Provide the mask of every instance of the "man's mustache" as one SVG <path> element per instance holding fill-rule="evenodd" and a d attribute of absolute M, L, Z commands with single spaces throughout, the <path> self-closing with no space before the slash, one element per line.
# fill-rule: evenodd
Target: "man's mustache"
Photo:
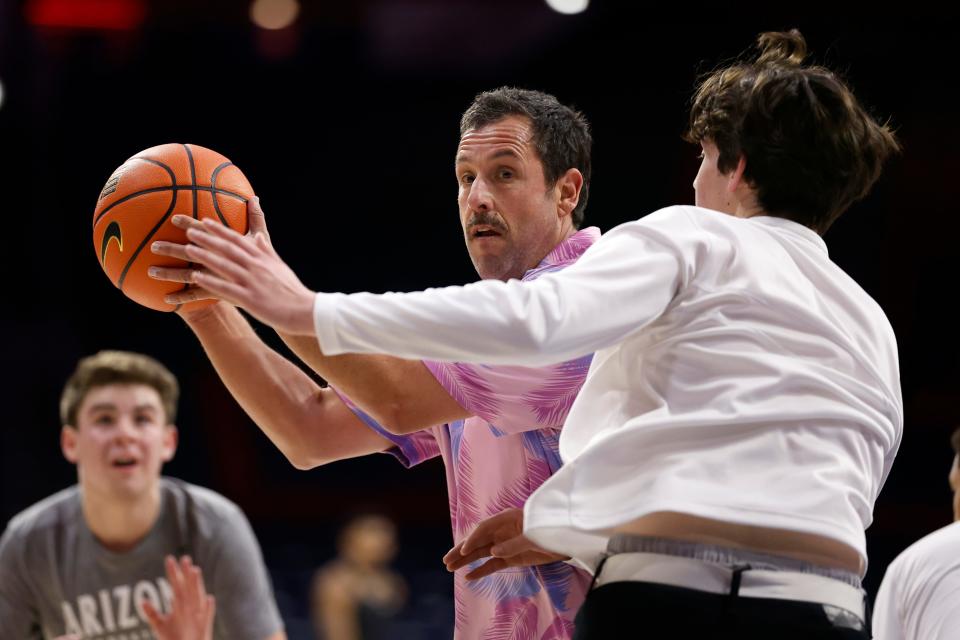
<path fill-rule="evenodd" d="M 468 230 L 479 225 L 489 226 L 495 230 L 502 232 L 506 232 L 506 226 L 498 216 L 488 213 L 474 213 L 469 218 L 466 226 Z"/>

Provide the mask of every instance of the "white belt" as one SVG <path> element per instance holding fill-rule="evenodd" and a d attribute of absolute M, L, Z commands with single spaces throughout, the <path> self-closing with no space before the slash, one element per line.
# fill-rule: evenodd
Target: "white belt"
<path fill-rule="evenodd" d="M 697 559 L 651 553 L 633 552 L 616 554 L 607 558 L 596 579 L 595 587 L 614 582 L 632 581 L 656 583 L 718 594 L 732 594 L 735 569 Z M 831 605 L 845 610 L 857 616 L 861 621 L 865 620 L 864 591 L 844 582 L 816 574 L 787 571 L 757 570 L 748 569 L 741 572 L 737 595 L 742 597 L 778 599 Z"/>

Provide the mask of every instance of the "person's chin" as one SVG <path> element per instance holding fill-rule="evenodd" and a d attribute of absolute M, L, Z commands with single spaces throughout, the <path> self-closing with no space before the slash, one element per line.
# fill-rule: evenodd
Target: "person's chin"
<path fill-rule="evenodd" d="M 478 273 L 481 279 L 485 280 L 492 279 L 506 279 L 504 275 L 507 271 L 507 270 L 502 260 L 491 260 L 485 261 L 476 262 Z"/>
<path fill-rule="evenodd" d="M 471 260 L 477 272 L 481 278 L 486 279 L 490 277 L 495 277 L 488 274 L 495 274 L 502 270 L 504 261 L 501 253 L 482 250 L 477 250 L 472 246 L 469 252 Z"/>
<path fill-rule="evenodd" d="M 139 494 L 148 490 L 153 483 L 158 481 L 150 476 L 146 469 L 142 468 L 126 470 L 115 475 L 112 479 L 112 483 L 117 491 L 126 494 Z"/>

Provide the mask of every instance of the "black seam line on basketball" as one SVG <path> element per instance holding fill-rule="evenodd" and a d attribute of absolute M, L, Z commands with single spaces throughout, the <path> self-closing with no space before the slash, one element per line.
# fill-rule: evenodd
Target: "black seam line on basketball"
<path fill-rule="evenodd" d="M 138 160 L 151 163 L 164 169 L 170 177 L 170 187 L 176 187 L 176 177 L 174 171 L 164 163 L 148 158 L 136 156 L 127 161 Z M 136 193 L 125 196 L 116 202 L 112 203 L 97 215 L 93 222 L 94 229 L 101 218 L 111 209 L 115 206 L 144 192 L 136 192 Z M 154 188 L 150 191 L 161 190 L 164 188 Z"/>
<path fill-rule="evenodd" d="M 167 171 L 170 176 L 171 180 L 171 185 L 175 185 L 176 181 L 175 174 L 171 167 L 164 163 L 150 158 L 135 156 L 137 157 L 131 158 L 134 160 L 138 160 L 150 163 L 160 167 Z"/>
<path fill-rule="evenodd" d="M 183 146 L 187 154 L 189 163 L 191 178 L 191 187 L 197 187 L 195 164 L 191 149 L 189 145 L 183 144 Z M 198 220 L 198 194 L 195 189 L 193 192 L 193 218 Z"/>
<path fill-rule="evenodd" d="M 215 211 L 224 226 L 228 226 L 227 221 L 220 210 L 216 193 L 216 182 L 219 174 L 225 167 L 232 166 L 232 162 L 227 161 L 216 167 L 211 176 L 211 186 L 214 190 L 211 195 Z"/>
<path fill-rule="evenodd" d="M 169 207 L 164 215 L 154 227 L 149 234 L 145 236 L 125 266 L 118 281 L 117 286 L 122 291 L 123 284 L 128 271 L 144 247 L 151 239 L 170 216 L 175 208 L 177 200 L 177 190 L 172 191 L 173 196 Z"/>
<path fill-rule="evenodd" d="M 248 199 L 241 194 L 223 189 L 213 189 L 212 187 L 183 185 L 167 186 L 150 188 L 129 194 L 111 204 L 98 214 L 93 223 L 95 227 L 102 217 L 114 207 L 138 196 L 167 190 L 180 191 L 194 190 L 197 191 L 206 191 L 234 198 L 246 203 Z"/>
<path fill-rule="evenodd" d="M 187 154 L 188 158 L 191 176 L 191 186 L 196 187 L 197 185 L 194 159 L 189 145 L 183 144 L 183 146 Z M 199 219 L 198 204 L 198 191 L 194 188 L 192 192 L 193 218 L 197 220 Z M 194 265 L 193 261 L 187 261 L 187 269 L 193 269 Z M 181 290 L 186 290 L 188 286 L 186 283 Z M 216 195 L 212 195 L 212 198 L 215 199 Z M 211 184 L 211 188 L 216 185 Z"/>

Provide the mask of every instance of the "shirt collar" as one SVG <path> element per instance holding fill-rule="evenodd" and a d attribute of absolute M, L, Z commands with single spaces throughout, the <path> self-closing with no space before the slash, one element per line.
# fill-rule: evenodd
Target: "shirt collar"
<path fill-rule="evenodd" d="M 793 235 L 801 238 L 814 245 L 825 254 L 829 256 L 827 246 L 822 237 L 816 232 L 806 226 L 786 218 L 775 216 L 751 216 L 748 220 L 772 227 L 776 227 Z"/>
<path fill-rule="evenodd" d="M 538 265 L 524 274 L 523 279 L 527 280 L 543 271 L 567 266 L 575 261 L 593 244 L 600 238 L 601 234 L 599 227 L 589 227 L 578 231 L 564 240 L 548 253 Z"/>

